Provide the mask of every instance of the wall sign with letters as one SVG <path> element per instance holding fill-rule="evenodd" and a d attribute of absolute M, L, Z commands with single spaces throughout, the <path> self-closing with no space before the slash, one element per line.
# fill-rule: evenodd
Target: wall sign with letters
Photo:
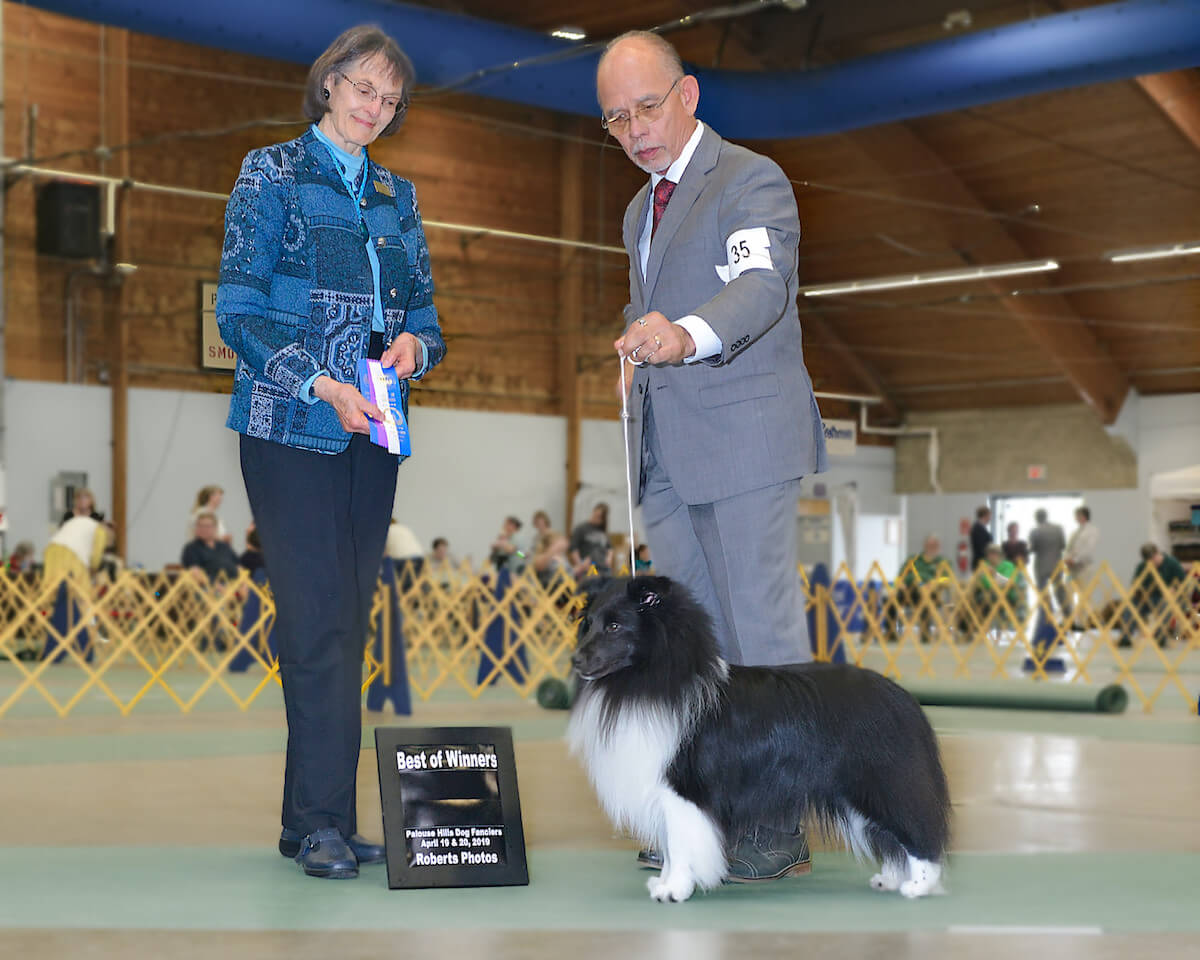
<path fill-rule="evenodd" d="M 379 728 L 375 730 L 389 883 L 391 889 L 525 885 L 529 883 L 511 729 L 504 727 Z"/>
<path fill-rule="evenodd" d="M 233 371 L 236 366 L 237 354 L 221 339 L 216 317 L 216 299 L 218 284 L 210 282 L 201 282 L 201 366 L 207 368 Z"/>

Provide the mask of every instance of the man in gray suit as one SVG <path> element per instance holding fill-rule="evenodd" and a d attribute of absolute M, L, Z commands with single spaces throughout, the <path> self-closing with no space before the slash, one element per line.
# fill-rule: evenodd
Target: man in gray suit
<path fill-rule="evenodd" d="M 636 32 L 617 38 L 604 52 L 597 70 L 598 98 L 607 130 L 650 179 L 627 207 L 622 232 L 630 260 L 630 304 L 624 309 L 627 328 L 614 347 L 629 363 L 633 479 L 657 571 L 688 586 L 711 615 L 724 656 L 733 663 L 768 665 L 809 660 L 803 594 L 797 575 L 796 510 L 801 476 L 826 469 L 823 428 L 804 363 L 797 307 L 799 221 L 792 186 L 775 162 L 725 140 L 694 117 L 700 93 L 696 78 L 685 74 L 675 49 L 655 34 Z M 803 835 L 769 837 L 761 830 L 730 853 L 731 871 L 743 879 L 764 879 L 808 867 Z"/>
<path fill-rule="evenodd" d="M 1038 509 L 1035 513 L 1036 525 L 1029 535 L 1029 548 L 1034 557 L 1034 572 L 1037 589 L 1041 591 L 1049 583 L 1059 564 L 1065 549 L 1065 538 L 1062 526 L 1048 522 L 1048 512 L 1044 509 Z M 1060 574 L 1054 585 L 1053 591 L 1061 612 L 1066 613 L 1066 591 Z"/>

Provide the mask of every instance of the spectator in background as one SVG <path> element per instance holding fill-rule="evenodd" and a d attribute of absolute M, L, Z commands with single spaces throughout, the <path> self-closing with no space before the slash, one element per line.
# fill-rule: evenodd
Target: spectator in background
<path fill-rule="evenodd" d="M 1085 605 L 1081 602 L 1086 599 L 1086 592 L 1098 570 L 1098 560 L 1097 555 L 1100 539 L 1100 531 L 1091 521 L 1089 507 L 1081 506 L 1075 510 L 1075 516 L 1078 526 L 1069 539 L 1066 550 L 1065 561 L 1069 577 L 1073 584 L 1073 591 L 1076 595 L 1072 608 L 1076 613 L 1072 620 L 1077 629 L 1086 629 L 1087 623 L 1081 618 L 1087 614 L 1086 609 L 1079 615 L 1080 607 Z"/>
<path fill-rule="evenodd" d="M 990 508 L 986 506 L 980 506 L 976 511 L 976 519 L 970 531 L 971 557 L 971 564 L 970 569 L 973 573 L 984 560 L 988 546 L 992 543 L 993 539 L 990 529 L 991 513 Z"/>
<path fill-rule="evenodd" d="M 390 522 L 386 538 L 383 556 L 397 561 L 419 559 L 424 557 L 424 552 L 419 541 L 410 528 L 403 524 L 393 517 Z"/>
<path fill-rule="evenodd" d="M 252 523 L 245 533 L 246 548 L 238 559 L 239 565 L 247 570 L 253 575 L 257 570 L 262 569 L 265 565 L 261 544 L 255 525 Z"/>
<path fill-rule="evenodd" d="M 124 560 L 117 551 L 116 531 L 114 524 L 108 521 L 104 523 L 106 538 L 105 548 L 101 560 L 100 572 L 104 573 L 111 581 L 115 581 L 124 568 Z"/>
<path fill-rule="evenodd" d="M 1131 600 L 1135 606 L 1137 614 L 1147 626 L 1153 629 L 1158 646 L 1164 647 L 1171 633 L 1170 627 L 1172 616 L 1164 590 L 1169 594 L 1178 593 L 1179 585 L 1186 581 L 1187 573 L 1182 565 L 1172 556 L 1163 554 L 1156 544 L 1149 542 L 1140 547 L 1141 560 L 1133 573 Z M 1127 609 L 1123 620 L 1125 631 L 1118 645 L 1126 647 L 1131 645 L 1131 636 L 1135 622 L 1131 611 Z M 1162 586 L 1148 568 L 1154 568 Z"/>
<path fill-rule="evenodd" d="M 60 648 L 59 640 L 65 638 L 79 623 L 83 615 L 80 605 L 67 589 L 67 581 L 74 581 L 80 584 L 91 583 L 91 574 L 100 568 L 107 541 L 107 532 L 104 524 L 87 515 L 68 518 L 51 538 L 45 551 L 43 584 L 59 583 L 52 623 L 55 628 L 47 632 L 47 641 L 42 652 L 42 659 L 61 663 L 66 656 L 66 651 Z M 90 635 L 86 627 L 75 633 L 75 645 L 88 659 L 92 658 Z"/>
<path fill-rule="evenodd" d="M 569 541 L 565 535 L 556 531 L 549 530 L 540 536 L 531 563 L 539 582 L 548 590 L 562 577 L 568 575 L 579 575 L 580 571 L 574 568 L 568 559 Z"/>
<path fill-rule="evenodd" d="M 1031 532 L 1029 540 L 1029 548 L 1034 557 L 1034 576 L 1039 592 L 1043 590 L 1055 574 L 1065 549 L 1065 535 L 1061 526 L 1048 521 L 1048 512 L 1044 509 L 1038 509 L 1035 513 L 1036 526 Z M 1054 593 L 1060 610 L 1065 612 L 1067 604 L 1065 590 L 1060 576 L 1054 583 Z"/>
<path fill-rule="evenodd" d="M 532 516 L 532 524 L 534 531 L 533 540 L 536 541 L 552 530 L 551 522 L 548 514 L 545 510 L 539 509 Z"/>
<path fill-rule="evenodd" d="M 649 574 L 653 568 L 650 553 L 650 549 L 648 543 L 643 543 L 637 546 L 635 557 L 636 575 Z"/>
<path fill-rule="evenodd" d="M 514 549 L 509 556 L 510 568 L 514 574 L 524 569 L 535 554 L 544 535 L 551 531 L 550 519 L 546 511 L 539 509 L 533 514 L 530 526 L 523 526 L 511 536 L 511 541 Z"/>
<path fill-rule="evenodd" d="M 490 561 L 498 572 L 506 569 L 515 576 L 523 570 L 529 559 L 531 551 L 524 541 L 518 534 L 522 527 L 522 523 L 517 517 L 510 515 L 505 518 L 499 533 L 491 545 Z"/>
<path fill-rule="evenodd" d="M 584 564 L 588 568 L 594 566 L 598 573 L 607 573 L 609 569 L 610 542 L 607 530 L 608 518 L 608 504 L 601 502 L 593 507 L 589 520 L 579 524 L 572 533 L 569 546 L 569 559 L 576 568 Z"/>
<path fill-rule="evenodd" d="M 223 500 L 224 490 L 220 486 L 214 485 L 203 486 L 198 492 L 189 519 L 189 536 L 195 536 L 195 523 L 200 513 L 205 512 L 210 513 L 215 519 L 217 530 L 217 539 L 222 541 L 231 546 L 232 542 L 232 536 L 226 529 L 219 516 L 218 512 Z"/>
<path fill-rule="evenodd" d="M 425 562 L 425 554 L 420 542 L 412 531 L 393 517 L 389 525 L 382 559 L 389 559 L 393 561 L 398 588 L 402 591 L 409 590 L 420 575 Z"/>
<path fill-rule="evenodd" d="M 938 578 L 946 574 L 949 566 L 940 553 L 940 538 L 930 533 L 925 539 L 922 551 L 908 558 L 902 566 L 902 578 L 896 582 L 893 605 L 888 617 L 889 639 L 899 639 L 903 611 L 909 608 L 920 608 L 920 642 L 929 642 L 931 619 L 928 604 L 922 604 L 923 598 L 931 593 Z"/>
<path fill-rule="evenodd" d="M 633 575 L 633 571 L 629 569 L 631 561 L 631 551 L 628 535 L 623 532 L 614 532 L 609 537 L 610 546 L 607 555 L 607 563 L 609 570 L 615 575 Z"/>
<path fill-rule="evenodd" d="M 195 538 L 184 546 L 181 557 L 181 564 L 185 569 L 202 574 L 200 578 L 204 583 L 215 583 L 222 577 L 233 581 L 238 575 L 238 559 L 229 543 L 218 538 L 218 524 L 216 516 L 208 511 L 201 510 L 194 518 Z"/>
<path fill-rule="evenodd" d="M 76 517 L 86 517 L 98 522 L 103 522 L 105 516 L 95 509 L 95 498 L 93 492 L 88 488 L 80 488 L 75 491 L 72 503 L 72 509 L 64 513 L 59 526 Z"/>
<path fill-rule="evenodd" d="M 1020 572 L 1013 562 L 1006 559 L 1000 545 L 990 544 L 985 553 L 985 565 L 981 570 L 976 597 L 980 621 L 985 623 L 1003 592 L 1009 609 L 1002 612 L 990 626 L 1014 626 L 1025 619 L 1025 585 Z"/>
<path fill-rule="evenodd" d="M 444 588 L 454 585 L 459 580 L 457 562 L 450 553 L 447 539 L 443 537 L 437 537 L 432 542 L 429 558 L 430 575 Z"/>
<path fill-rule="evenodd" d="M 21 541 L 16 546 L 13 552 L 8 559 L 6 566 L 9 574 L 20 574 L 29 572 L 34 569 L 35 556 L 33 544 L 29 541 Z"/>
<path fill-rule="evenodd" d="M 1019 526 L 1015 521 L 1007 525 L 1007 537 L 1002 546 L 1004 556 L 1006 560 L 1014 564 L 1022 563 L 1028 565 L 1029 548 L 1026 542 L 1019 538 Z"/>
<path fill-rule="evenodd" d="M 432 566 L 440 567 L 453 563 L 449 553 L 449 545 L 447 539 L 443 537 L 439 537 L 432 540 L 430 558 Z"/>

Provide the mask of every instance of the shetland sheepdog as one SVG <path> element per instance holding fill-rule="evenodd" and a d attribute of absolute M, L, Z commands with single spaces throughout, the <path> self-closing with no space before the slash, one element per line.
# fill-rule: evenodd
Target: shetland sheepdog
<path fill-rule="evenodd" d="M 948 790 L 934 733 L 911 694 L 876 672 L 847 665 L 807 664 L 771 668 L 728 665 L 719 655 L 710 618 L 682 586 L 662 577 L 591 581 L 572 663 L 580 681 L 568 728 L 570 751 L 580 758 L 608 816 L 616 826 L 663 853 L 663 870 L 647 882 L 652 899 L 662 902 L 685 902 L 697 888 L 712 889 L 727 875 L 726 849 L 759 826 L 792 832 L 808 820 L 825 833 L 841 836 L 854 855 L 880 863 L 870 887 L 914 898 L 938 891 L 950 826 Z"/>

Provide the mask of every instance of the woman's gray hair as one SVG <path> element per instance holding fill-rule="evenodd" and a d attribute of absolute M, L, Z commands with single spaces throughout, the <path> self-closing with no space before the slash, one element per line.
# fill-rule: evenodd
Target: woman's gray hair
<path fill-rule="evenodd" d="M 310 120 L 317 123 L 329 110 L 326 85 L 331 74 L 342 71 L 358 62 L 378 57 L 389 65 L 394 76 L 402 85 L 400 101 L 393 117 L 379 134 L 386 137 L 395 132 L 403 121 L 408 107 L 411 88 L 415 80 L 415 70 L 409 57 L 389 35 L 375 25 L 360 25 L 348 29 L 338 36 L 310 67 L 303 98 L 303 113 Z"/>

